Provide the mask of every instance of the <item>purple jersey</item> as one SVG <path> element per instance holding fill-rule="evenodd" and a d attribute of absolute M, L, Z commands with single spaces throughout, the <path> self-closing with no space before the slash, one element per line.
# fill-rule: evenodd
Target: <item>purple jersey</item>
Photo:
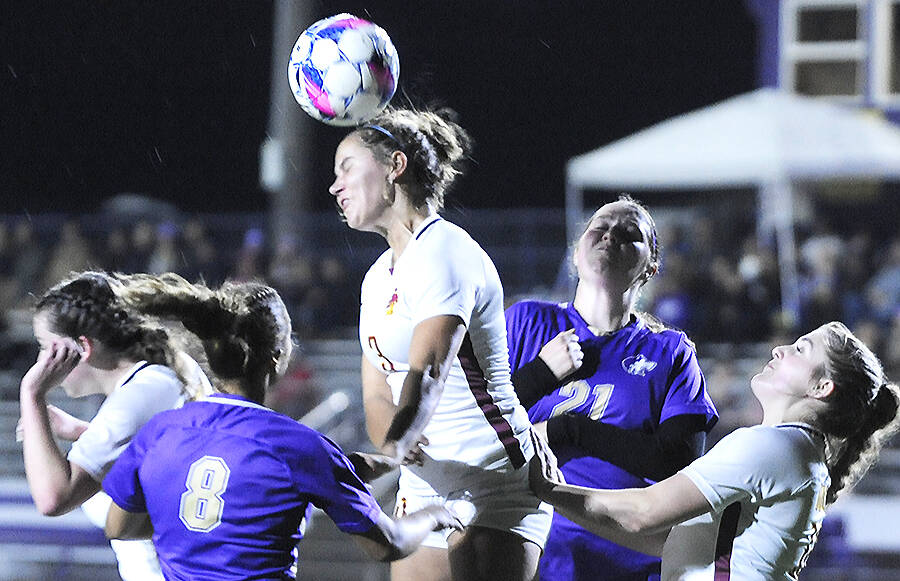
<path fill-rule="evenodd" d="M 148 512 L 154 527 L 153 539 L 164 575 L 170 580 L 205 579 L 239 579 L 280 580 L 293 562 L 291 551 L 302 536 L 299 527 L 311 504 L 321 509 L 346 533 L 364 533 L 374 525 L 381 509 L 339 448 L 321 434 L 281 414 L 237 396 L 216 394 L 202 401 L 185 404 L 183 408 L 158 414 L 137 433 L 129 447 L 123 452 L 103 482 L 104 489 L 120 507 L 130 512 Z"/>
<path fill-rule="evenodd" d="M 574 375 L 539 399 L 529 410 L 529 418 L 536 423 L 563 414 L 578 414 L 625 429 L 652 430 L 666 419 L 683 414 L 706 415 L 708 429 L 716 422 L 717 413 L 706 389 L 693 346 L 682 332 L 671 330 L 654 332 L 638 319 L 616 332 L 598 336 L 589 330 L 587 324 L 571 304 L 527 301 L 514 304 L 506 312 L 510 364 L 513 371 L 537 357 L 543 345 L 562 331 L 574 328 L 584 354 L 583 365 Z M 659 560 L 621 547 L 592 534 L 556 513 L 541 565 L 541 580 L 593 578 L 602 570 L 612 579 L 656 579 L 659 574 Z M 648 486 L 651 482 L 573 446 L 555 446 L 554 450 L 567 483 L 592 487 L 616 489 Z"/>

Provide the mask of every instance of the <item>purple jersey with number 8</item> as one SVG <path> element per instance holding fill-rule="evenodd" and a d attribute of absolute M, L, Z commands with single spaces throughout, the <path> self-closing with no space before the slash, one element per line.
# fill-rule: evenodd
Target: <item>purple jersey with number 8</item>
<path fill-rule="evenodd" d="M 106 477 L 102 485 L 118 506 L 130 512 L 148 512 L 154 527 L 153 538 L 166 579 L 285 579 L 285 572 L 293 563 L 292 551 L 302 535 L 300 525 L 312 504 L 324 511 L 344 533 L 361 533 L 371 529 L 382 510 L 338 447 L 321 434 L 267 408 L 237 396 L 219 394 L 155 416 L 138 433 Z"/>

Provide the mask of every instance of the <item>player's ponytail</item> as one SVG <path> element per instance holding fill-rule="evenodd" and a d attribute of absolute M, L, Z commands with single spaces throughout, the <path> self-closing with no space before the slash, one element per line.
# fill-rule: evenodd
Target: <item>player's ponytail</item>
<path fill-rule="evenodd" d="M 290 352 L 290 322 L 286 308 L 277 293 L 270 287 L 256 282 L 238 283 L 228 282 L 215 291 L 202 284 L 193 284 L 173 273 L 157 275 L 121 275 L 123 301 L 143 313 L 164 319 L 180 321 L 188 331 L 201 341 L 208 367 L 216 379 L 239 381 L 245 394 L 255 401 L 262 402 L 269 383 L 274 376 L 283 372 Z"/>
<path fill-rule="evenodd" d="M 877 460 L 882 446 L 898 430 L 898 410 L 900 406 L 900 389 L 886 380 L 881 364 L 876 355 L 841 323 L 833 322 L 826 325 L 825 343 L 826 359 L 824 376 L 835 384 L 832 393 L 826 400 L 828 408 L 817 416 L 816 423 L 829 438 L 832 453 L 828 463 L 831 482 L 826 499 L 829 504 L 835 501 L 840 493 L 851 488 Z"/>
<path fill-rule="evenodd" d="M 457 176 L 462 173 L 462 163 L 469 154 L 472 144 L 471 136 L 457 123 L 457 114 L 451 109 L 421 110 L 388 108 L 368 124 L 356 130 L 361 140 L 381 159 L 387 159 L 393 151 L 400 150 L 406 154 L 411 174 L 416 186 L 408 190 L 414 204 L 420 206 L 427 204 L 437 211 L 443 208 L 445 194 Z"/>

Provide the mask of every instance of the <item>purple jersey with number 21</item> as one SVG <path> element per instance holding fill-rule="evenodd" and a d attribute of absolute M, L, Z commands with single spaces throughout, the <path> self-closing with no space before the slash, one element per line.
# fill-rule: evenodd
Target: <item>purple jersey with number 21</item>
<path fill-rule="evenodd" d="M 577 414 L 625 429 L 653 431 L 662 421 L 681 414 L 697 414 L 706 416 L 709 428 L 716 421 L 717 413 L 706 389 L 693 346 L 682 332 L 673 330 L 651 331 L 639 318 L 614 333 L 595 335 L 572 305 L 526 300 L 506 310 L 507 332 L 511 369 L 515 370 L 537 357 L 543 345 L 562 331 L 574 328 L 584 354 L 583 366 L 562 385 L 548 391 L 528 410 L 531 421 L 537 423 L 562 414 Z M 659 560 L 625 548 L 591 534 L 555 513 L 548 544 L 541 562 L 541 580 L 548 581 L 559 579 L 594 579 L 603 572 L 604 578 L 627 580 L 659 579 Z M 573 446 L 555 446 L 554 451 L 567 482 L 578 485 L 615 489 L 648 486 L 651 482 Z"/>

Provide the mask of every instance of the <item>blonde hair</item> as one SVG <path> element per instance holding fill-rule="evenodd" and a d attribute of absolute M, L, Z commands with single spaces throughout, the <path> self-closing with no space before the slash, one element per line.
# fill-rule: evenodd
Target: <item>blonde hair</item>
<path fill-rule="evenodd" d="M 173 272 L 157 275 L 140 274 L 132 275 L 115 275 L 122 286 L 121 295 L 124 302 L 137 311 L 163 319 L 179 321 L 184 328 L 200 340 L 209 369 L 218 380 L 238 380 L 244 393 L 254 401 L 262 402 L 270 380 L 284 371 L 290 351 L 291 323 L 286 307 L 277 292 L 271 287 L 259 282 L 227 282 L 217 289 L 212 289 L 201 283 L 191 283 Z"/>

